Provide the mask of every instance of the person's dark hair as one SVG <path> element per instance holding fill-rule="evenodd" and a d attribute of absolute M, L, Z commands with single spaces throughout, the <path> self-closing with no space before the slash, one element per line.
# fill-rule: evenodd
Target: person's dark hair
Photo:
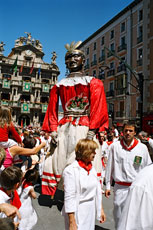
<path fill-rule="evenodd" d="M 21 169 L 15 166 L 11 166 L 7 168 L 6 168 L 1 172 L 0 177 L 0 181 L 1 187 L 5 189 L 6 190 L 10 190 L 14 188 L 14 184 L 15 186 L 16 184 L 21 182 L 22 178 L 22 176 L 23 174 Z"/>
<path fill-rule="evenodd" d="M 134 127 L 136 133 L 137 129 L 137 127 L 135 123 L 131 121 L 127 121 L 129 122 L 124 123 L 122 129 L 123 131 L 125 127 L 126 126 L 130 126 Z"/>
<path fill-rule="evenodd" d="M 24 178 L 26 181 L 27 182 L 32 182 L 33 184 L 37 182 L 39 174 L 37 169 L 33 168 L 34 169 L 29 169 L 25 174 Z"/>
<path fill-rule="evenodd" d="M 14 224 L 13 219 L 6 217 L 8 218 L 0 218 L 0 230 L 14 230 L 15 229 L 15 225 Z"/>
<path fill-rule="evenodd" d="M 28 135 L 30 136 L 25 136 L 23 140 L 24 148 L 34 148 L 36 144 L 36 139 L 32 136 Z"/>
<path fill-rule="evenodd" d="M 80 139 L 75 148 L 76 160 L 80 160 L 84 161 L 88 159 L 90 157 L 91 153 L 92 153 L 99 147 L 97 143 L 95 141 L 87 139 Z"/>

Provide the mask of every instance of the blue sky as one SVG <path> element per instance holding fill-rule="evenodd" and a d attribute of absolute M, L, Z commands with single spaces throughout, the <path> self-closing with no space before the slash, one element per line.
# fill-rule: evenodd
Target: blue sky
<path fill-rule="evenodd" d="M 73 41 L 83 41 L 87 38 L 117 14 L 125 7 L 133 1 L 131 0 L 53 0 L 27 0 L 23 1 L 19 0 L 1 0 L 0 7 L 0 42 L 2 41 L 6 44 L 4 47 L 4 55 L 8 55 L 11 51 L 14 46 L 16 39 L 22 36 L 26 36 L 25 32 L 31 32 L 32 38 L 40 40 L 43 46 L 43 51 L 45 54 L 44 61 L 50 63 L 51 61 L 51 53 L 55 50 L 58 56 L 56 61 L 61 73 L 60 72 L 59 80 L 65 77 L 65 65 L 64 58 L 66 50 L 64 46 L 66 43 L 70 43 Z"/>

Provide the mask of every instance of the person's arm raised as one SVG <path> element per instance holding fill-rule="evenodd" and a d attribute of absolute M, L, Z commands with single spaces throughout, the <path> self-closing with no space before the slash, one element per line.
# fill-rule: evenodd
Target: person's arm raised
<path fill-rule="evenodd" d="M 25 148 L 18 146 L 14 146 L 9 149 L 9 150 L 12 155 L 12 156 L 19 155 L 24 155 L 28 156 L 37 154 L 44 146 L 45 148 L 46 142 L 42 142 L 41 144 L 31 149 L 29 148 Z"/>

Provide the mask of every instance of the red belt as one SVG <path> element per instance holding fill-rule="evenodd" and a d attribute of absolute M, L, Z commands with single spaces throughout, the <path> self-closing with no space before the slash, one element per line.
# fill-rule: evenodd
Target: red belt
<path fill-rule="evenodd" d="M 128 182 L 121 182 L 115 181 L 115 183 L 120 185 L 127 186 L 131 186 L 132 183 Z"/>

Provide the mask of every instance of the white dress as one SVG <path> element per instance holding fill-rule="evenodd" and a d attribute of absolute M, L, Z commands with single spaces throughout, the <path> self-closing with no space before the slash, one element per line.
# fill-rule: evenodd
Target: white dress
<path fill-rule="evenodd" d="M 153 164 L 151 164 L 143 169 L 137 176 L 135 180 L 132 184 L 122 213 L 119 223 L 118 230 L 152 230 L 153 228 L 153 176 Z"/>
<path fill-rule="evenodd" d="M 25 188 L 22 191 L 21 196 L 20 194 L 20 199 L 22 204 L 19 210 L 21 215 L 21 220 L 19 226 L 19 230 L 31 230 L 33 227 L 37 222 L 37 216 L 36 212 L 33 207 L 32 203 L 32 199 L 29 195 L 29 192 L 32 187 L 33 189 L 33 186 L 29 186 Z"/>
<path fill-rule="evenodd" d="M 75 218 L 78 229 L 79 230 L 94 230 L 95 228 L 95 218 L 97 214 L 97 219 L 100 220 L 101 210 L 101 204 L 102 200 L 101 187 L 99 182 L 97 178 L 97 174 L 95 169 L 93 168 L 89 171 L 89 176 L 87 171 L 81 167 L 79 165 L 77 161 L 66 167 L 63 173 L 64 185 L 65 198 L 64 199 L 64 207 L 66 224 L 65 229 L 68 229 L 68 224 L 67 220 L 68 216 L 67 213 L 75 212 Z"/>

